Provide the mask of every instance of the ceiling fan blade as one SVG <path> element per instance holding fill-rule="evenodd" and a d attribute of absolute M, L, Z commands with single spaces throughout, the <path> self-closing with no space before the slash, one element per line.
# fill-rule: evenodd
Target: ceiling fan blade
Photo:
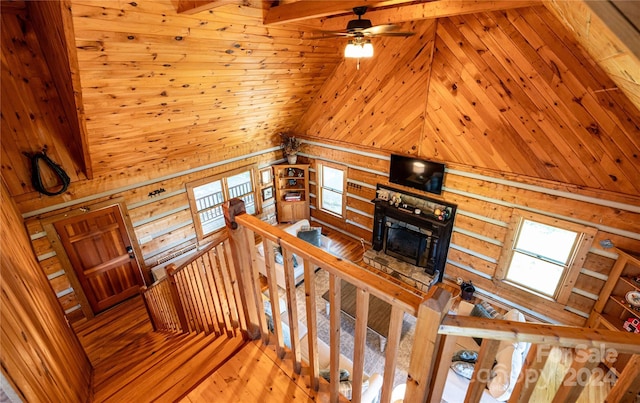
<path fill-rule="evenodd" d="M 361 32 L 366 35 L 377 35 L 388 32 L 395 31 L 399 29 L 399 25 L 387 24 L 385 25 L 379 25 L 370 27 L 362 30 Z"/>
<path fill-rule="evenodd" d="M 398 37 L 407 37 L 415 35 L 415 33 L 413 32 L 386 32 L 378 34 L 370 36 L 379 36 Z"/>
<path fill-rule="evenodd" d="M 351 33 L 339 31 L 329 32 L 331 31 L 326 31 L 322 32 L 316 32 L 321 35 L 307 38 L 304 39 L 308 39 L 311 40 L 318 39 L 332 39 L 338 37 L 348 37 L 353 36 Z"/>

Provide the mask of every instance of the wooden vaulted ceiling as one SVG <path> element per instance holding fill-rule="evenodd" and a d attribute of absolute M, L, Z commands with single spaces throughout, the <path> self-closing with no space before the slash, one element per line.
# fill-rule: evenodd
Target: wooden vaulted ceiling
<path fill-rule="evenodd" d="M 638 86 L 640 71 L 637 56 L 602 32 L 582 3 L 557 1 L 535 2 L 461 1 L 408 2 L 403 0 L 326 2 L 308 1 L 272 6 L 266 2 L 141 0 L 125 1 L 67 0 L 59 2 L 14 3 L 8 13 L 3 1 L 2 130 L 3 176 L 13 196 L 30 197 L 29 164 L 19 153 L 49 145 L 51 155 L 65 166 L 76 183 L 86 180 L 86 173 L 109 188 L 203 165 L 278 145 L 278 132 L 293 130 L 308 137 L 395 152 L 410 153 L 443 161 L 629 194 L 640 194 Z M 348 9 L 362 3 L 377 7 L 366 14 L 375 24 L 398 23 L 417 34 L 409 38 L 379 38 L 375 39 L 376 56 L 357 67 L 341 56 L 344 40 L 311 40 L 314 29 L 341 30 L 352 17 Z M 599 40 L 607 44 L 587 55 L 580 46 Z M 57 29 L 48 35 L 41 28 L 52 20 Z M 580 22 L 587 17 L 591 31 Z"/>

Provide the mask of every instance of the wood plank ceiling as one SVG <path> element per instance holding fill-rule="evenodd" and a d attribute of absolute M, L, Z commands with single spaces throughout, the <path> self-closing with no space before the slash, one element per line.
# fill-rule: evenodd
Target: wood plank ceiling
<path fill-rule="evenodd" d="M 13 133 L 11 144 L 2 141 L 3 175 L 12 195 L 30 196 L 28 160 L 18 158 L 21 151 L 34 151 L 44 143 L 56 141 L 56 157 L 65 167 L 74 166 L 73 181 L 83 181 L 84 160 L 103 189 L 209 164 L 278 145 L 278 132 L 294 129 L 307 136 L 439 159 L 444 161 L 630 194 L 640 193 L 638 154 L 639 101 L 635 106 L 610 79 L 580 47 L 575 37 L 555 16 L 568 15 L 568 9 L 557 6 L 553 14 L 542 6 L 497 11 L 487 6 L 505 8 L 530 6 L 534 2 L 458 2 L 447 0 L 414 4 L 399 0 L 369 2 L 387 7 L 366 14 L 376 24 L 396 22 L 418 34 L 409 38 L 375 38 L 376 57 L 362 62 L 359 72 L 352 60 L 342 60 L 343 40 L 310 40 L 314 29 L 342 29 L 353 16 L 342 12 L 356 3 L 307 2 L 306 6 L 284 4 L 269 10 L 267 2 L 244 3 L 183 1 L 179 5 L 192 14 L 178 14 L 172 0 L 108 1 L 72 0 L 71 7 L 77 62 L 81 98 L 80 123 L 86 123 L 85 151 L 62 151 L 67 137 L 53 134 L 69 131 L 68 120 L 56 104 L 71 105 L 71 97 L 53 95 L 55 74 L 49 72 L 37 43 L 21 47 L 30 60 L 10 60 L 21 45 L 21 36 L 34 37 L 32 22 L 18 11 L 19 19 L 3 13 L 2 131 Z M 37 69 L 45 84 L 26 86 L 17 82 L 28 69 Z M 5 80 L 14 80 L 10 95 L 31 93 L 27 102 L 5 102 Z M 630 71 L 640 63 L 632 59 L 623 67 Z M 638 83 L 637 73 L 624 75 L 627 81 Z M 291 23 L 304 8 L 304 20 Z M 16 113 L 36 119 L 14 119 Z M 326 9 L 338 5 L 340 15 Z"/>

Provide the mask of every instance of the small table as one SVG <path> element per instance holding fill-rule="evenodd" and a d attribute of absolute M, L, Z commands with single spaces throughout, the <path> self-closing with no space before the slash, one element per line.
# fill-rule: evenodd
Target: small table
<path fill-rule="evenodd" d="M 391 305 L 370 294 L 369 301 L 369 307 L 367 323 L 367 327 L 379 336 L 380 340 L 380 352 L 384 351 L 386 344 L 386 340 L 389 333 L 389 323 L 392 309 Z M 341 281 L 341 311 L 355 320 L 356 306 L 356 287 L 345 281 Z M 329 290 L 321 296 L 326 302 L 326 311 L 328 316 L 330 311 L 329 298 Z"/>

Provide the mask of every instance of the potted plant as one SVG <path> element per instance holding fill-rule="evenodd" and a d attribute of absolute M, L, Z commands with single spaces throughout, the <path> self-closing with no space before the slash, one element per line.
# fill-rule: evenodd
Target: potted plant
<path fill-rule="evenodd" d="M 297 161 L 297 154 L 300 149 L 301 144 L 300 140 L 283 132 L 282 137 L 282 146 L 284 153 L 288 160 L 288 164 L 295 164 Z"/>

